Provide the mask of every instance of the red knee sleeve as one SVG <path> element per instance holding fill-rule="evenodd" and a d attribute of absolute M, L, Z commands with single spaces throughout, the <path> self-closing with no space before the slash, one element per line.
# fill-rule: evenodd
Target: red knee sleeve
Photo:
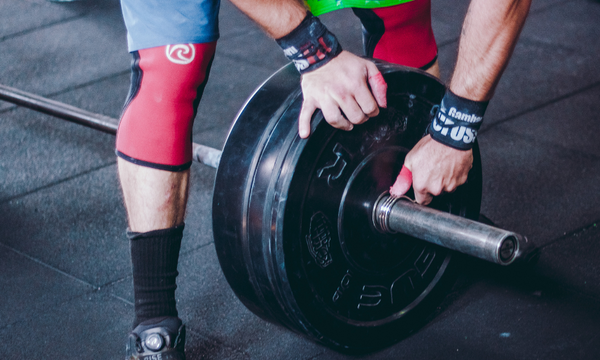
<path fill-rule="evenodd" d="M 431 63 L 437 57 L 437 47 L 431 25 L 431 5 L 430 0 L 416 0 L 395 6 L 373 9 L 376 15 L 383 20 L 385 30 L 374 51 L 373 57 L 387 61 L 412 67 L 421 68 Z"/>
<path fill-rule="evenodd" d="M 209 68 L 215 52 L 216 42 L 201 44 L 172 45 L 140 50 L 134 54 L 134 63 L 132 67 L 132 87 L 118 129 L 116 145 L 117 153 L 120 157 L 137 164 L 163 170 L 180 171 L 189 168 L 192 160 L 192 126 L 198 104 L 208 77 Z"/>

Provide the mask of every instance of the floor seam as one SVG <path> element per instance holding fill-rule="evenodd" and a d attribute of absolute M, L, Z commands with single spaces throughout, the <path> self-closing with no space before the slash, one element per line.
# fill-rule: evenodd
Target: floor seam
<path fill-rule="evenodd" d="M 35 189 L 4 199 L 0 199 L 0 205 L 8 203 L 14 200 L 22 198 L 37 192 L 43 190 L 53 187 L 77 178 L 108 167 L 115 165 L 117 161 L 113 161 L 106 164 L 101 165 L 62 179 L 50 183 Z"/>
<path fill-rule="evenodd" d="M 44 97 L 50 99 L 56 96 L 64 94 L 69 92 L 87 87 L 108 80 L 121 76 L 130 74 L 130 69 L 118 72 L 107 75 L 91 80 L 87 82 L 68 87 L 49 94 L 39 95 Z M 9 112 L 18 108 L 27 108 L 22 106 L 17 105 L 5 100 L 0 100 L 0 102 L 5 102 L 12 105 L 4 109 L 0 109 L 0 114 Z M 91 110 L 82 109 L 84 110 L 92 112 Z M 75 106 L 75 105 L 68 104 L 68 105 Z M 8 86 L 10 85 L 2 84 Z"/>
<path fill-rule="evenodd" d="M 562 5 L 568 3 L 575 1 L 573 0 L 564 0 L 566 1 L 559 2 L 540 8 L 530 11 L 528 16 L 531 16 L 533 14 L 543 13 L 543 12 L 548 10 L 554 7 Z M 437 45 L 438 49 L 439 49 L 457 42 L 460 40 L 460 36 L 452 39 L 441 42 L 440 41 Z"/>
<path fill-rule="evenodd" d="M 1 246 L 40 265 L 45 267 L 55 272 L 67 277 L 91 288 L 95 291 L 99 290 L 100 288 L 84 280 L 78 278 L 66 272 L 59 269 L 40 260 L 14 248 L 3 243 L 0 243 L 0 247 Z"/>
<path fill-rule="evenodd" d="M 210 241 L 210 242 L 203 244 L 195 248 L 180 253 L 180 257 L 182 257 L 186 256 L 203 248 L 214 244 L 214 241 Z"/>
<path fill-rule="evenodd" d="M 549 100 L 542 103 L 521 111 L 517 113 L 496 121 L 483 129 L 478 133 L 481 134 L 487 132 L 496 127 L 500 125 L 515 119 L 529 113 L 539 110 L 556 103 L 560 102 L 569 98 L 580 94 L 584 92 L 600 86 L 600 81 L 598 81 L 579 89 L 575 90 L 568 93 Z"/>
<path fill-rule="evenodd" d="M 501 131 L 505 133 L 513 135 L 515 137 L 520 137 L 530 141 L 530 143 L 538 143 L 543 145 L 547 145 L 559 150 L 559 152 L 571 153 L 584 156 L 589 159 L 596 161 L 600 160 L 600 156 L 592 153 L 586 152 L 580 150 L 567 147 L 549 140 L 544 140 L 537 137 L 519 132 L 509 129 L 497 129 L 497 131 Z"/>
<path fill-rule="evenodd" d="M 542 249 L 577 235 L 585 232 L 591 229 L 596 228 L 597 228 L 600 223 L 600 219 L 597 219 L 591 223 L 565 233 L 561 236 L 550 241 L 545 243 L 541 246 L 539 246 L 539 249 Z"/>
<path fill-rule="evenodd" d="M 46 29 L 53 26 L 67 23 L 84 17 L 88 15 L 87 12 L 86 14 L 82 14 L 70 17 L 39 26 L 21 31 L 16 33 L 11 34 L 0 37 L 0 42 L 7 40 L 30 34 L 38 31 Z"/>
<path fill-rule="evenodd" d="M 118 72 L 109 74 L 89 81 L 87 82 L 68 87 L 50 94 L 46 95 L 46 97 L 51 97 L 59 95 L 75 90 L 79 89 L 96 84 L 100 82 L 112 79 L 121 76 L 130 74 L 130 70 L 123 70 Z"/>
<path fill-rule="evenodd" d="M 27 315 L 10 323 L 5 326 L 0 327 L 0 330 L 2 330 L 19 323 L 24 323 L 35 322 L 36 317 L 39 316 L 40 311 L 44 316 L 48 314 L 47 309 L 40 309 L 44 304 L 37 304 L 33 307 L 33 311 L 29 311 Z M 91 294 L 97 293 L 98 290 L 94 289 L 89 291 L 69 297 L 61 301 L 58 301 L 51 307 L 56 308 L 62 306 L 70 302 L 79 298 L 82 298 Z"/>
<path fill-rule="evenodd" d="M 109 294 L 109 295 L 114 298 L 127 304 L 127 305 L 134 306 L 136 305 L 132 302 L 122 297 L 112 293 Z"/>
<path fill-rule="evenodd" d="M 113 280 L 107 282 L 107 283 L 100 285 L 99 285 L 98 289 L 103 289 L 107 287 L 111 286 L 126 280 L 127 279 L 132 277 L 129 275 Z"/>
<path fill-rule="evenodd" d="M 547 6 L 536 9 L 533 10 L 529 12 L 529 17 L 531 14 L 535 14 L 542 13 L 548 10 L 558 6 L 565 5 L 563 4 L 574 2 L 574 0 L 567 0 L 559 2 L 558 2 L 551 4 L 547 5 Z"/>

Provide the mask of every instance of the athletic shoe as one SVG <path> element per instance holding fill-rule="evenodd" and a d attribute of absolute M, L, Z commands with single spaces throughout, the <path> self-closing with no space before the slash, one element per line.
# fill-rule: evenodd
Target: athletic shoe
<path fill-rule="evenodd" d="M 185 326 L 179 318 L 173 317 L 163 317 L 145 321 L 139 324 L 129 335 L 126 350 L 126 360 L 185 360 L 185 355 L 184 351 L 185 343 Z"/>

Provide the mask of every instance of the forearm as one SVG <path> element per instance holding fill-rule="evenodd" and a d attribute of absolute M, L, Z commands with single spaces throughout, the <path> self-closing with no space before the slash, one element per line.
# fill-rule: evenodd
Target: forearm
<path fill-rule="evenodd" d="M 496 86 L 511 56 L 528 13 L 531 0 L 472 0 L 464 22 L 459 47 L 457 63 L 450 84 L 451 91 L 460 96 L 477 101 L 486 101 L 492 97 Z"/>
<path fill-rule="evenodd" d="M 303 103 L 299 118 L 299 135 L 306 139 L 310 133 L 312 116 L 317 109 L 321 109 L 325 120 L 334 127 L 350 131 L 353 126 L 379 114 L 379 107 L 387 107 L 386 94 L 387 84 L 374 63 L 343 51 L 337 39 L 316 17 L 307 16 L 307 10 L 302 0 L 231 0 L 233 4 L 263 28 L 282 48 L 285 54 L 294 64 L 301 75 L 301 85 L 303 93 Z"/>
<path fill-rule="evenodd" d="M 264 29 L 266 33 L 274 39 L 278 39 L 288 34 L 300 24 L 305 17 L 307 10 L 301 0 L 231 0 L 231 2 L 249 17 Z"/>

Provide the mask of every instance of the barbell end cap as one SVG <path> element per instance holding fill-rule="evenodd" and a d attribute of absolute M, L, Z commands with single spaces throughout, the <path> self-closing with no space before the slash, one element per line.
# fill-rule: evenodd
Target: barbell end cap
<path fill-rule="evenodd" d="M 510 235 L 503 239 L 498 246 L 498 259 L 497 263 L 501 265 L 505 266 L 509 265 L 515 261 L 516 256 L 519 252 L 520 246 L 520 242 L 517 234 L 513 235 Z"/>

